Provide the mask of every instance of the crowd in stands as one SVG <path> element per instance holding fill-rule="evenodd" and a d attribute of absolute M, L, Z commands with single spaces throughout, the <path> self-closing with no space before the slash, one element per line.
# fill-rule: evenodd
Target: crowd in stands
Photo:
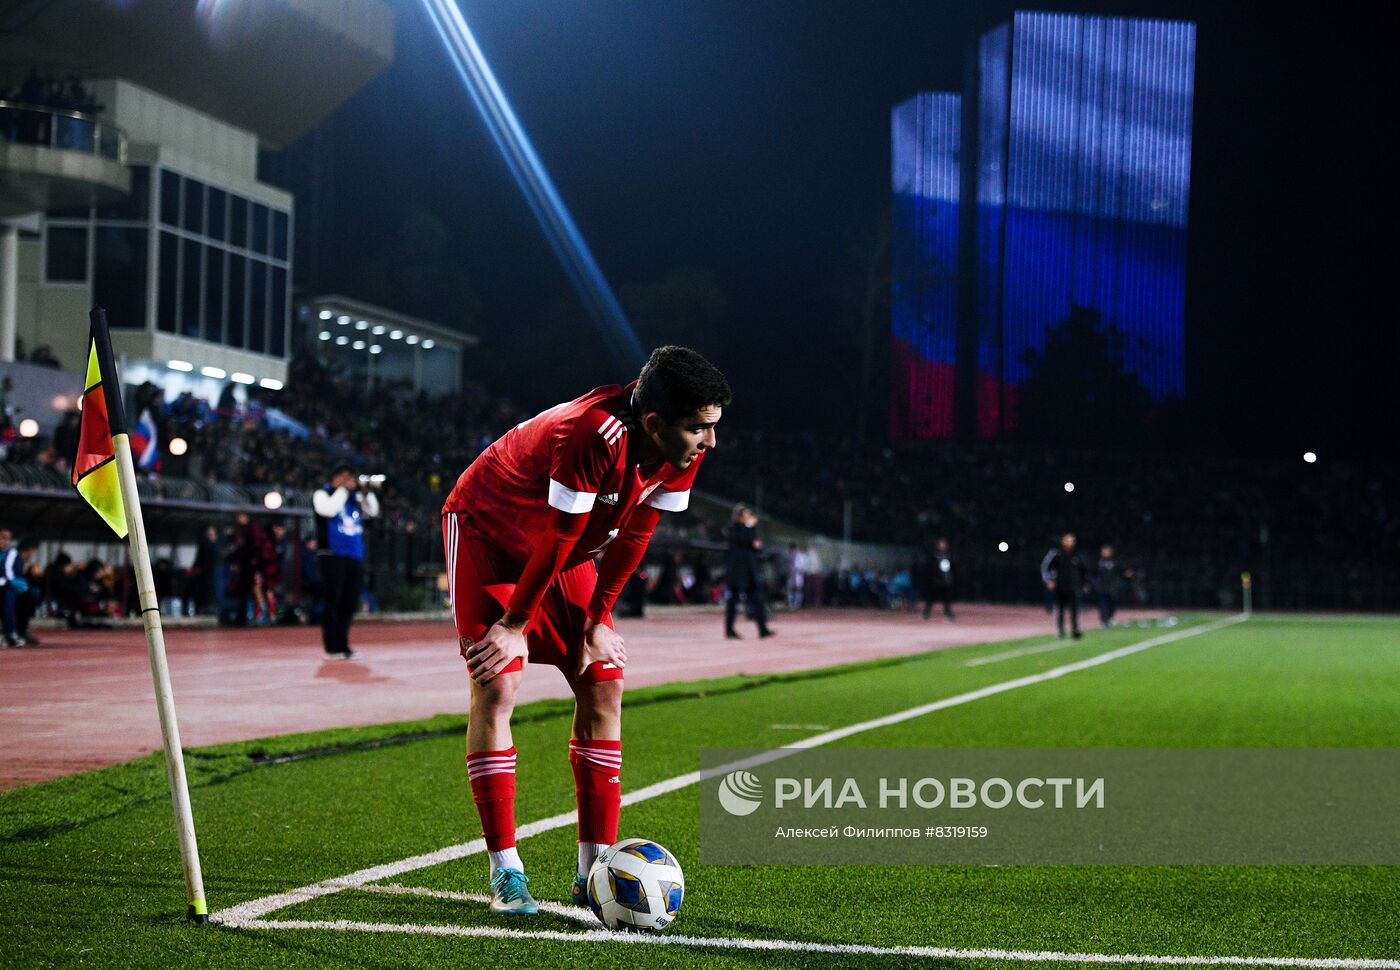
<path fill-rule="evenodd" d="M 766 516 L 831 536 L 841 536 L 848 511 L 853 540 L 914 546 L 948 535 L 964 568 L 961 597 L 1034 593 L 1035 573 L 1023 565 L 1040 558 L 1061 531 L 1076 531 L 1087 549 L 1108 541 L 1167 598 L 1201 590 L 1237 590 L 1241 570 L 1275 568 L 1275 580 L 1325 590 L 1362 584 L 1400 560 L 1400 487 L 1393 468 L 1360 469 L 1344 462 L 1288 463 L 1221 457 L 1170 460 L 1145 452 L 1078 451 L 1005 441 L 968 444 L 947 441 L 895 446 L 864 445 L 798 430 L 779 433 L 748 430 L 727 420 L 702 473 L 701 487 L 712 494 L 759 501 Z M 382 521 L 391 528 L 434 536 L 441 502 L 457 476 L 493 439 L 529 415 L 473 384 L 460 394 L 429 398 L 402 386 L 372 385 L 330 371 L 313 353 L 294 357 L 284 391 L 249 390 L 241 403 L 230 389 L 215 406 L 186 394 L 168 403 L 149 386 L 138 393 L 137 409 L 150 407 L 163 442 L 181 436 L 189 443 L 185 456 L 162 455 L 164 474 L 216 482 L 310 490 L 324 483 L 327 470 L 342 460 L 385 476 Z M 713 602 L 719 585 L 702 550 L 715 539 L 692 522 L 681 552 L 658 550 L 648 562 L 647 596 L 657 602 Z M 827 601 L 890 604 L 906 596 L 900 571 L 827 563 L 818 571 Z M 7 460 L 42 463 L 64 472 L 77 440 L 77 412 L 72 413 L 52 437 L 12 441 Z M 993 589 L 975 581 L 1015 562 L 1026 585 Z M 781 587 L 781 563 L 769 567 Z"/>
<path fill-rule="evenodd" d="M 64 77 L 41 75 L 37 68 L 31 68 L 29 73 L 23 81 L 10 87 L 0 88 L 0 100 L 28 106 L 43 107 L 92 115 L 101 113 L 104 109 L 91 91 L 87 89 L 78 75 L 71 72 Z"/>
<path fill-rule="evenodd" d="M 308 354 L 294 357 L 284 391 L 271 392 L 249 387 L 247 401 L 238 404 L 230 386 L 216 406 L 187 393 L 167 403 L 153 387 L 137 391 L 137 411 L 150 406 L 163 441 L 184 437 L 189 448 L 183 458 L 162 457 L 166 472 L 211 482 L 312 490 L 324 484 L 329 469 L 345 460 L 365 472 L 385 475 L 382 517 L 392 526 L 413 529 L 435 525 L 442 500 L 460 473 L 495 437 L 524 418 L 508 400 L 494 399 L 476 385 L 459 394 L 433 398 L 404 386 L 376 380 L 372 386 L 332 372 L 316 357 Z"/>
<path fill-rule="evenodd" d="M 258 522 L 240 513 L 222 527 L 208 526 L 185 564 L 160 554 L 152 563 L 153 578 L 162 613 L 168 617 L 215 616 L 221 625 L 236 626 L 316 621 L 320 607 L 321 585 L 316 538 L 297 539 L 284 521 Z M 26 553 L 16 566 L 23 581 L 14 597 L 23 640 L 37 645 L 38 637 L 24 630 L 33 617 L 62 620 L 69 628 L 100 628 L 119 618 L 139 616 L 139 606 L 133 571 L 125 562 L 111 563 L 100 558 L 74 559 L 65 550 L 27 538 L 13 544 Z M 0 557 L 11 542 L 12 531 L 0 527 Z M 364 595 L 361 606 L 369 612 L 377 607 L 372 594 Z"/>

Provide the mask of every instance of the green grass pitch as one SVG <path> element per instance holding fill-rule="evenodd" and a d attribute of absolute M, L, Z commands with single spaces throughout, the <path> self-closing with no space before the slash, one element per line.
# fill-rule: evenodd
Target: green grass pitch
<path fill-rule="evenodd" d="M 1077 953 L 1400 961 L 1400 867 L 704 866 L 698 862 L 698 789 L 692 786 L 624 808 L 621 836 L 644 835 L 671 847 L 687 871 L 687 896 L 676 934 L 713 938 Z M 1028 966 L 997 958 L 975 959 L 629 944 L 617 940 L 467 937 L 344 929 L 243 929 L 187 926 L 171 811 L 158 760 L 146 760 L 0 794 L 0 966 L 279 967 L 317 965 L 356 967 L 857 966 Z M 1400 620 L 1259 617 L 1063 676 L 837 741 L 848 747 L 1400 747 Z M 473 839 L 479 834 L 465 776 L 460 718 L 191 750 L 192 793 L 211 911 Z M 812 725 L 840 727 L 1097 655 L 1164 632 L 1120 627 L 1053 649 L 971 666 L 966 661 L 1044 642 L 996 643 L 798 675 L 724 680 L 635 691 L 627 702 L 625 783 L 630 791 L 697 769 L 700 747 L 774 747 L 818 732 Z M 579 922 L 546 912 L 530 920 L 491 918 L 478 902 L 353 888 L 279 910 L 272 919 L 544 930 L 572 936 L 588 930 Z M 573 809 L 567 705 L 543 701 L 518 712 L 519 823 Z M 574 864 L 573 829 L 566 825 L 521 841 L 533 888 L 541 899 L 564 900 Z M 387 882 L 459 893 L 485 889 L 485 857 L 475 856 L 403 874 Z"/>

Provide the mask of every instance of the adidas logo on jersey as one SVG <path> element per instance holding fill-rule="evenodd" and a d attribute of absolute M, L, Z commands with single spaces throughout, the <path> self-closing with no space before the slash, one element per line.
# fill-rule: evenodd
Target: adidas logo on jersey
<path fill-rule="evenodd" d="M 599 425 L 598 433 L 603 436 L 609 445 L 616 444 L 626 431 L 625 425 L 615 416 L 610 416 Z"/>
<path fill-rule="evenodd" d="M 597 499 L 597 501 L 610 505 L 616 505 L 618 501 L 619 497 L 618 493 L 609 493 L 607 494 L 600 494 Z"/>

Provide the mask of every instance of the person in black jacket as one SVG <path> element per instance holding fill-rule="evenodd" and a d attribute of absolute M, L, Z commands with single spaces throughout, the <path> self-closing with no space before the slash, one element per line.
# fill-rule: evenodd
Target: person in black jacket
<path fill-rule="evenodd" d="M 1056 610 L 1056 621 L 1058 636 L 1063 639 L 1065 635 L 1064 621 L 1066 612 L 1070 613 L 1072 635 L 1076 640 L 1082 636 L 1079 625 L 1078 612 L 1079 596 L 1082 591 L 1087 592 L 1087 575 L 1083 560 L 1078 553 L 1076 536 L 1072 533 L 1065 533 L 1060 540 L 1059 546 L 1050 550 L 1042 561 L 1041 576 L 1047 590 L 1054 598 Z"/>
<path fill-rule="evenodd" d="M 729 592 L 725 613 L 725 637 L 732 639 L 743 639 L 734 627 L 740 598 L 746 596 L 749 615 L 756 621 L 761 639 L 773 636 L 775 632 L 767 626 L 766 611 L 760 573 L 759 552 L 763 545 L 757 534 L 757 516 L 747 506 L 739 505 L 735 507 L 731 523 L 727 530 L 728 546 L 726 557 L 726 582 Z"/>
<path fill-rule="evenodd" d="M 954 574 L 949 541 L 946 537 L 938 537 L 935 543 L 931 546 L 926 543 L 920 548 L 916 565 L 916 580 L 923 607 L 922 615 L 925 620 L 929 619 L 935 602 L 941 603 L 945 621 L 953 622 L 952 604 L 954 589 Z"/>

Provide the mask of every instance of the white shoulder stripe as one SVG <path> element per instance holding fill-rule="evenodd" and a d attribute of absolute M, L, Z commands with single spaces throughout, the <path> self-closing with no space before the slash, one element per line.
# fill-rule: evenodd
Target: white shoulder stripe
<path fill-rule="evenodd" d="M 565 513 L 578 514 L 590 512 L 593 507 L 597 498 L 597 494 L 573 490 L 550 478 L 549 485 L 548 501 L 550 506 Z"/>
<path fill-rule="evenodd" d="M 609 416 L 599 425 L 598 433 L 603 436 L 609 445 L 615 444 L 626 432 L 626 427 L 616 416 Z"/>
<path fill-rule="evenodd" d="M 677 512 L 684 511 L 688 508 L 690 493 L 690 489 L 680 492 L 671 492 L 658 488 L 646 499 L 646 504 L 663 511 Z"/>

